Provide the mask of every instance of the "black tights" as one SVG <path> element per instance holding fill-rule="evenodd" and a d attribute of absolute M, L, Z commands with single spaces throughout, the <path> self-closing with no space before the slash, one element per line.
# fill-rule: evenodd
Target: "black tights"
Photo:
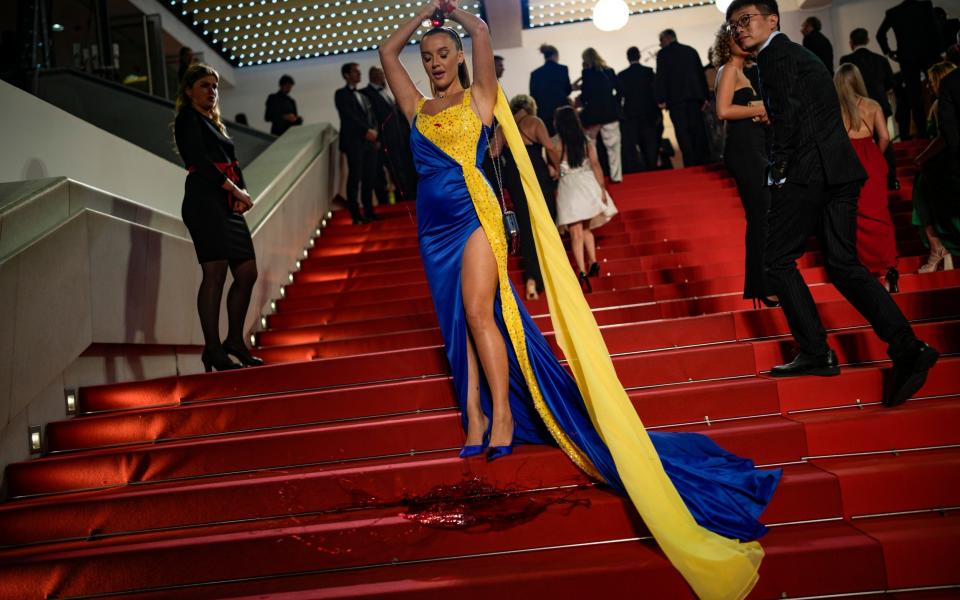
<path fill-rule="evenodd" d="M 234 279 L 227 296 L 228 332 L 226 340 L 235 344 L 243 344 L 243 327 L 253 288 L 258 275 L 255 259 L 237 263 L 230 263 L 226 260 L 201 263 L 203 275 L 197 298 L 197 306 L 206 347 L 210 349 L 220 348 L 219 325 L 220 306 L 227 270 L 230 269 Z"/>

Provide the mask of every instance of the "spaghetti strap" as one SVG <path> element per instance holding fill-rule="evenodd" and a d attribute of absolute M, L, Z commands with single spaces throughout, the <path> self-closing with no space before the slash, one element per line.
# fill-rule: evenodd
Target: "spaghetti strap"
<path fill-rule="evenodd" d="M 529 142 L 531 144 L 535 143 L 534 139 L 529 136 L 522 130 L 521 125 L 526 119 L 532 115 L 526 115 L 516 122 L 516 123 L 522 139 L 525 145 L 530 145 L 526 143 Z"/>
<path fill-rule="evenodd" d="M 860 116 L 860 122 L 857 126 L 856 130 L 849 128 L 847 130 L 848 136 L 852 133 L 859 130 L 861 126 L 866 126 L 870 136 L 864 136 L 873 138 L 874 134 L 874 129 L 868 120 L 864 118 L 862 114 Z M 857 103 L 858 109 L 861 107 L 863 98 L 861 97 L 857 99 Z"/>
<path fill-rule="evenodd" d="M 847 128 L 848 137 L 852 134 L 859 130 L 861 126 L 865 126 L 870 134 L 867 136 L 862 136 L 865 138 L 869 137 L 870 138 L 874 138 L 874 130 L 866 119 L 861 118 L 860 124 L 857 129 Z M 850 138 L 853 139 L 861 139 L 859 138 Z"/>

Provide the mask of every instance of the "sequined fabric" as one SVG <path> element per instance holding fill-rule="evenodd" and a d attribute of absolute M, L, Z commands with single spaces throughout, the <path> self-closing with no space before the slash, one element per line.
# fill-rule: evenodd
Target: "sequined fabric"
<path fill-rule="evenodd" d="M 516 298 L 508 277 L 507 262 L 508 252 L 502 224 L 502 212 L 494 192 L 479 166 L 482 156 L 478 151 L 485 127 L 471 107 L 470 92 L 468 88 L 461 103 L 448 107 L 434 115 L 421 112 L 426 99 L 417 102 L 416 130 L 445 153 L 459 165 L 477 216 L 497 262 L 502 315 L 510 340 L 535 408 L 551 436 L 576 465 L 592 477 L 602 481 L 602 477 L 588 457 L 566 434 L 544 402 L 536 376 L 529 360 L 524 329 Z"/>

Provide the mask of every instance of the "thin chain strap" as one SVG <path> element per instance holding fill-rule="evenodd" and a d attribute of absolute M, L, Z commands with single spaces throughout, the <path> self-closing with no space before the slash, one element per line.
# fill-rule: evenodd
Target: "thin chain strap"
<path fill-rule="evenodd" d="M 502 154 L 498 157 L 494 157 L 490 140 L 487 130 L 481 119 L 481 129 L 485 137 L 487 145 L 487 151 L 490 156 L 497 184 L 498 190 L 497 198 L 503 213 L 507 211 L 503 189 L 501 169 L 498 158 L 502 158 Z M 471 93 L 471 105 L 474 105 L 474 99 Z M 496 120 L 493 127 L 497 126 Z"/>

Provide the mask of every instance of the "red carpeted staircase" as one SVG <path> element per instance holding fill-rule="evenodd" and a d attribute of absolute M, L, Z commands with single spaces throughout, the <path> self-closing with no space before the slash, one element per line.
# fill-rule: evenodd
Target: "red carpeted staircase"
<path fill-rule="evenodd" d="M 260 368 L 81 389 L 79 417 L 47 426 L 48 456 L 6 468 L 7 503 L 0 505 L 0 598 L 239 598 L 578 598 L 599 591 L 610 597 L 689 598 L 691 591 L 658 550 L 630 503 L 586 479 L 557 448 L 526 446 L 497 463 L 456 458 L 463 437 L 433 308 L 418 256 L 413 205 L 381 208 L 382 221 L 355 227 L 341 211 L 316 240 L 257 337 L 258 353 L 271 364 Z M 800 261 L 844 368 L 840 377 L 773 380 L 765 374 L 794 349 L 780 309 L 754 310 L 742 297 L 744 221 L 733 182 L 715 167 L 634 175 L 612 189 L 622 214 L 598 233 L 603 272 L 588 298 L 630 398 L 649 429 L 704 432 L 733 452 L 785 469 L 782 484 L 762 520 L 772 528 L 763 541 L 767 554 L 753 598 L 841 597 L 928 600 L 960 596 L 960 271 L 915 275 L 926 254 L 910 221 L 910 159 L 919 150 L 916 144 L 897 146 L 904 189 L 889 195 L 901 250 L 901 292 L 895 298 L 922 337 L 945 353 L 916 398 L 892 411 L 878 405 L 890 366 L 883 344 L 827 281 L 818 251 Z M 546 303 L 542 299 L 527 306 L 553 343 Z M 522 290 L 518 260 L 511 259 L 512 275 Z"/>

